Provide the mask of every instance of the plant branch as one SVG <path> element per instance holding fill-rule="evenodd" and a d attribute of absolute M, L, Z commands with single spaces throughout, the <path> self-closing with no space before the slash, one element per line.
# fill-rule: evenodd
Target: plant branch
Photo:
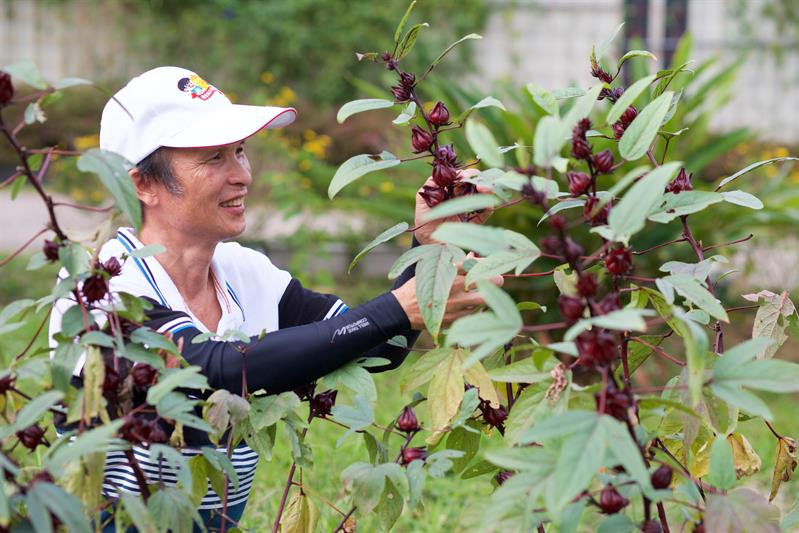
<path fill-rule="evenodd" d="M 745 242 L 753 238 L 754 235 L 750 233 L 749 235 L 743 238 L 728 242 L 713 245 L 702 248 L 703 251 L 706 251 L 717 248 Z"/>
<path fill-rule="evenodd" d="M 632 254 L 635 255 L 642 255 L 648 253 L 652 251 L 675 243 L 683 242 L 687 239 L 684 236 L 661 244 L 659 244 L 651 247 L 641 251 L 633 251 Z"/>
<path fill-rule="evenodd" d="M 40 230 L 29 239 L 22 245 L 13 252 L 1 260 L 0 261 L 0 267 L 1 267 L 7 264 L 18 255 L 23 251 L 34 241 L 41 235 L 50 229 L 45 227 Z"/>
<path fill-rule="evenodd" d="M 686 363 L 669 354 L 664 350 L 658 346 L 650 343 L 637 336 L 634 336 L 629 339 L 639 343 L 649 348 L 654 352 L 670 361 L 675 364 L 682 367 L 686 366 Z"/>

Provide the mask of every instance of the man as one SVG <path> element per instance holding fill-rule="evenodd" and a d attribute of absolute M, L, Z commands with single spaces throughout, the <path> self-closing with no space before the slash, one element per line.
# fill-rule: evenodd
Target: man
<path fill-rule="evenodd" d="M 264 128 L 289 126 L 297 112 L 291 108 L 233 105 L 222 92 L 186 69 L 160 66 L 133 79 L 110 100 L 102 113 L 100 147 L 118 153 L 137 165 L 130 171 L 143 211 L 143 226 L 138 234 L 126 227 L 100 249 L 100 262 L 117 256 L 123 264 L 120 274 L 110 279 L 111 292 L 122 291 L 150 299 L 154 306 L 146 326 L 171 335 L 190 364 L 200 366 L 211 387 L 242 393 L 244 374 L 249 392 L 262 389 L 272 394 L 302 386 L 359 357 L 373 355 L 388 358 L 391 362 L 379 371 L 397 367 L 409 352 L 386 341 L 402 334 L 411 346 L 425 325 L 416 299 L 413 267 L 401 274 L 393 289 L 351 310 L 336 296 L 309 291 L 287 272 L 276 268 L 265 255 L 232 242 L 224 242 L 241 234 L 245 228 L 245 198 L 252 179 L 243 140 Z M 238 490 L 229 489 L 227 517 L 237 521 L 243 512 L 255 472 L 258 455 L 244 444 L 235 449 L 231 459 L 239 478 Z M 108 452 L 105 471 L 104 493 L 114 501 L 121 491 L 139 492 L 136 475 L 123 452 Z M 463 275 L 458 275 L 443 318 L 446 325 L 484 302 L 478 293 L 465 291 Z M 134 446 L 135 458 L 150 481 L 175 482 L 176 472 L 152 460 L 146 447 Z M 245 356 L 230 343 L 213 340 L 193 344 L 192 339 L 209 331 L 219 335 L 235 329 L 251 337 Z M 200 506 L 201 516 L 209 527 L 219 527 L 222 498 L 210 489 Z M 199 455 L 201 447 L 211 445 L 207 434 L 185 430 L 186 456 Z M 167 250 L 153 257 L 120 259 L 145 246 L 158 243 Z M 59 331 L 63 314 L 74 302 L 58 301 L 51 322 L 51 335 Z M 418 237 L 422 243 L 429 242 L 434 225 L 429 223 Z M 417 201 L 417 218 L 426 208 L 426 203 Z M 202 88 L 202 98 L 194 88 Z"/>

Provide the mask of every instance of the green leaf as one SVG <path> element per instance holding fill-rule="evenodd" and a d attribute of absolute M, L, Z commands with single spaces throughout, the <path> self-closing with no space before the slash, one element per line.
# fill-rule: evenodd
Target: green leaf
<path fill-rule="evenodd" d="M 574 409 L 547 419 L 537 424 L 531 429 L 523 434 L 518 441 L 519 444 L 526 444 L 551 440 L 566 437 L 576 433 L 586 432 L 596 424 L 599 416 L 596 412 L 590 411 L 584 411 Z"/>
<path fill-rule="evenodd" d="M 604 519 L 599 525 L 597 529 L 597 533 L 629 533 L 638 529 L 636 524 L 625 514 L 614 514 L 616 515 L 611 515 Z"/>
<path fill-rule="evenodd" d="M 336 447 L 339 447 L 346 438 L 357 431 L 363 430 L 370 426 L 374 420 L 374 412 L 372 403 L 366 398 L 360 395 L 355 397 L 353 406 L 342 404 L 334 405 L 331 411 L 334 420 L 350 428 L 337 440 Z"/>
<path fill-rule="evenodd" d="M 416 297 L 426 327 L 435 340 L 438 335 L 451 288 L 457 274 L 456 262 L 463 260 L 464 255 L 462 251 L 454 246 L 441 244 L 437 246 L 436 253 L 423 256 L 416 267 Z"/>
<path fill-rule="evenodd" d="M 432 235 L 434 239 L 465 249 L 474 251 L 481 255 L 486 256 L 497 251 L 505 250 L 509 247 L 505 238 L 505 230 L 501 228 L 469 223 L 446 222 L 440 225 Z"/>
<path fill-rule="evenodd" d="M 647 88 L 655 78 L 655 75 L 651 75 L 637 81 L 624 91 L 622 95 L 616 102 L 609 111 L 606 119 L 608 124 L 612 124 L 619 120 L 621 116 L 628 107 L 633 104 L 636 100 Z"/>
<path fill-rule="evenodd" d="M 390 269 L 388 275 L 388 279 L 394 279 L 400 275 L 405 269 L 421 260 L 423 257 L 432 256 L 438 252 L 438 244 L 427 244 L 412 248 L 403 253 L 394 263 Z"/>
<path fill-rule="evenodd" d="M 12 184 L 11 193 L 11 199 L 12 201 L 16 199 L 26 183 L 27 183 L 27 176 L 23 174 L 18 176 L 14 180 Z"/>
<path fill-rule="evenodd" d="M 500 199 L 493 195 L 489 194 L 473 194 L 464 196 L 453 198 L 442 203 L 433 208 L 424 215 L 422 221 L 427 222 L 438 219 L 488 208 L 493 208 L 501 203 Z"/>
<path fill-rule="evenodd" d="M 148 349 L 157 349 L 164 350 L 179 357 L 180 353 L 175 344 L 168 338 L 157 332 L 145 327 L 140 327 L 133 331 L 130 336 L 131 342 L 139 343 L 147 346 Z"/>
<path fill-rule="evenodd" d="M 131 165 L 121 155 L 111 152 L 94 148 L 84 153 L 77 161 L 77 169 L 83 172 L 90 172 L 96 174 L 115 199 L 115 204 L 138 231 L 142 223 L 141 206 L 133 182 L 127 172 Z"/>
<path fill-rule="evenodd" d="M 499 167 L 503 166 L 504 160 L 498 149 L 498 144 L 490 130 L 483 124 L 472 120 L 466 121 L 465 132 L 466 138 L 469 144 L 476 154 L 478 158 L 486 164 L 492 167 Z"/>
<path fill-rule="evenodd" d="M 85 272 L 89 269 L 90 254 L 78 243 L 69 241 L 66 245 L 59 248 L 58 255 L 61 262 L 72 277 L 76 278 L 81 274 Z"/>
<path fill-rule="evenodd" d="M 612 209 L 608 220 L 609 226 L 618 240 L 625 242 L 644 227 L 646 218 L 654 206 L 657 205 L 663 195 L 664 188 L 676 174 L 681 165 L 678 161 L 668 163 L 649 172 L 631 187 L 617 205 Z"/>
<path fill-rule="evenodd" d="M 666 282 L 673 286 L 678 293 L 692 303 L 718 320 L 729 322 L 727 314 L 720 302 L 698 281 L 693 277 L 681 274 L 676 274 L 661 278 Z"/>
<path fill-rule="evenodd" d="M 482 35 L 471 33 L 461 38 L 450 45 L 430 64 L 422 75 L 419 79 L 419 82 L 426 77 L 443 59 L 448 53 L 458 45 L 468 40 L 477 39 L 482 39 Z"/>
<path fill-rule="evenodd" d="M 368 173 L 386 169 L 399 165 L 402 162 L 392 154 L 385 151 L 378 155 L 362 154 L 350 158 L 341 165 L 337 170 L 328 188 L 328 196 L 331 199 L 346 186 L 364 175 Z"/>
<path fill-rule="evenodd" d="M 413 26 L 408 30 L 398 48 L 395 58 L 399 61 L 406 56 L 412 49 L 418 37 L 419 33 L 423 27 L 428 27 L 429 23 L 421 23 Z"/>
<path fill-rule="evenodd" d="M 251 404 L 250 419 L 255 430 L 261 430 L 272 426 L 285 417 L 301 404 L 299 397 L 293 392 L 289 391 L 280 394 L 264 396 L 260 396 L 253 399 Z"/>
<path fill-rule="evenodd" d="M 151 244 L 135 250 L 128 254 L 132 257 L 143 258 L 154 256 L 166 252 L 166 248 L 162 245 L 158 244 Z"/>
<path fill-rule="evenodd" d="M 402 18 L 396 28 L 394 34 L 395 48 L 399 46 L 401 35 L 402 37 L 402 32 L 409 16 L 413 9 L 416 3 L 416 0 L 413 0 L 409 5 L 404 14 Z"/>
<path fill-rule="evenodd" d="M 739 190 L 724 192 L 720 193 L 726 202 L 757 210 L 763 209 L 764 206 L 762 201 L 753 195 Z"/>
<path fill-rule="evenodd" d="M 614 31 L 607 36 L 595 51 L 595 57 L 601 59 L 604 55 L 610 45 L 615 38 L 619 33 L 623 27 L 625 23 L 623 22 L 617 26 Z"/>
<path fill-rule="evenodd" d="M 413 119 L 416 113 L 417 107 L 415 102 L 409 102 L 399 115 L 392 121 L 393 124 L 398 125 L 402 125 L 406 124 Z"/>
<path fill-rule="evenodd" d="M 560 121 L 557 116 L 548 115 L 541 118 L 537 123 L 533 142 L 534 148 L 533 153 L 535 165 L 547 168 L 552 165 L 552 160 L 558 155 L 565 140 L 562 134 L 563 129 Z"/>
<path fill-rule="evenodd" d="M 650 213 L 648 219 L 660 223 L 667 223 L 679 217 L 701 211 L 710 205 L 724 201 L 722 194 L 706 191 L 684 191 L 676 195 L 670 192 L 664 194 L 662 200 Z"/>
<path fill-rule="evenodd" d="M 526 87 L 536 104 L 549 115 L 558 116 L 559 112 L 559 108 L 556 100 L 552 94 L 534 83 L 529 83 Z"/>
<path fill-rule="evenodd" d="M 656 56 L 650 52 L 645 50 L 631 50 L 624 54 L 619 60 L 617 64 L 617 71 L 620 71 L 623 64 L 630 59 L 637 57 L 644 57 L 657 61 Z"/>
<path fill-rule="evenodd" d="M 791 160 L 794 161 L 799 161 L 799 158 L 793 157 L 778 157 L 753 163 L 747 166 L 733 174 L 723 179 L 719 184 L 716 189 L 717 190 L 736 179 L 745 174 L 760 167 L 778 162 Z"/>
<path fill-rule="evenodd" d="M 147 390 L 147 404 L 155 405 L 168 393 L 179 387 L 185 388 L 202 389 L 208 388 L 207 378 L 201 372 L 201 368 L 197 366 L 190 366 L 190 367 L 179 369 L 167 369 L 160 374 L 158 383 Z"/>
<path fill-rule="evenodd" d="M 459 348 L 451 351 L 448 357 L 437 366 L 431 380 L 427 395 L 427 400 L 431 418 L 432 430 L 439 432 L 444 430 L 459 411 L 459 407 L 464 396 L 464 381 L 461 367 L 462 365 L 461 353 Z"/>
<path fill-rule="evenodd" d="M 148 499 L 148 511 L 154 520 L 159 531 L 171 530 L 177 533 L 187 533 L 191 530 L 192 522 L 186 519 L 190 517 L 196 524 L 201 525 L 203 522 L 195 506 L 189 498 L 189 493 L 175 487 L 163 486 Z"/>
<path fill-rule="evenodd" d="M 152 520 L 142 499 L 138 494 L 121 491 L 120 496 L 122 506 L 132 520 L 133 524 L 137 530 L 143 533 L 156 533 L 157 530 Z M 207 486 L 207 481 L 204 476 L 203 483 Z"/>
<path fill-rule="evenodd" d="M 374 402 L 377 398 L 377 392 L 374 380 L 371 373 L 356 362 L 353 361 L 333 371 L 322 378 L 321 383 L 322 388 L 336 388 L 340 385 L 345 386 L 356 394 L 364 397 L 368 400 Z"/>
<path fill-rule="evenodd" d="M 382 99 L 361 99 L 345 103 L 338 111 L 336 119 L 339 124 L 343 123 L 347 118 L 355 114 L 371 110 L 388 108 L 395 105 L 393 101 Z"/>
<path fill-rule="evenodd" d="M 652 144 L 669 109 L 673 95 L 672 91 L 666 91 L 643 109 L 637 116 L 626 130 L 619 142 L 620 156 L 629 161 L 634 161 L 644 156 Z"/>
<path fill-rule="evenodd" d="M 603 83 L 599 83 L 589 89 L 585 94 L 575 101 L 571 108 L 566 113 L 563 118 L 559 134 L 560 136 L 557 152 L 559 152 L 564 143 L 570 136 L 573 129 L 581 119 L 588 117 L 595 104 L 600 93 L 603 87 Z"/>
<path fill-rule="evenodd" d="M 92 81 L 86 79 L 74 77 L 68 77 L 62 79 L 54 84 L 53 88 L 56 90 L 61 90 L 72 87 L 76 86 L 89 85 L 95 85 Z"/>
<path fill-rule="evenodd" d="M 348 267 L 348 275 L 357 263 L 367 254 L 373 249 L 379 245 L 386 242 L 403 233 L 409 228 L 408 222 L 402 222 L 382 232 L 357 254 Z"/>
<path fill-rule="evenodd" d="M 488 372 L 490 378 L 494 381 L 513 383 L 533 383 L 545 380 L 551 377 L 550 372 L 541 372 L 531 357 L 505 366 L 494 368 Z"/>
<path fill-rule="evenodd" d="M 648 315 L 654 311 L 639 309 L 620 309 L 606 314 L 578 320 L 564 335 L 564 340 L 569 341 L 576 339 L 579 334 L 592 327 L 597 327 L 623 331 L 633 330 L 636 331 L 646 331 L 646 324 L 643 317 Z"/>
<path fill-rule="evenodd" d="M 400 387 L 402 394 L 406 394 L 431 380 L 436 368 L 449 358 L 454 350 L 451 348 L 438 348 L 424 354 L 403 372 Z"/>
<path fill-rule="evenodd" d="M 109 423 L 87 431 L 77 436 L 74 441 L 69 442 L 69 436 L 62 436 L 59 440 L 69 444 L 51 448 L 44 460 L 44 465 L 48 470 L 55 471 L 65 468 L 70 463 L 88 454 L 107 450 L 111 443 L 111 439 L 124 422 L 122 418 Z"/>
<path fill-rule="evenodd" d="M 35 89 L 39 90 L 43 90 L 47 88 L 47 83 L 42 77 L 36 65 L 31 60 L 24 60 L 2 67 L 2 69 L 13 77 L 21 80 Z"/>
<path fill-rule="evenodd" d="M 374 510 L 381 524 L 387 531 L 391 529 L 401 515 L 403 510 L 403 500 L 402 496 L 397 489 L 391 479 L 387 479 L 383 493 L 380 500 Z"/>
<path fill-rule="evenodd" d="M 10 434 L 28 427 L 35 423 L 48 412 L 50 408 L 63 399 L 64 395 L 61 391 L 52 390 L 44 393 L 36 397 L 23 406 L 18 412 L 14 423 L 9 426 L 6 426 L 7 430 L 5 433 Z"/>

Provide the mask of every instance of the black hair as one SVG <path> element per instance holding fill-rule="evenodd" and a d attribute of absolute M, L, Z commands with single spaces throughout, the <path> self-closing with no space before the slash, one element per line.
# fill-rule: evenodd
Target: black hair
<path fill-rule="evenodd" d="M 167 191 L 176 196 L 182 195 L 183 191 L 173 171 L 170 150 L 164 147 L 160 147 L 140 161 L 136 166 L 142 179 L 148 181 L 161 184 Z M 142 219 L 144 219 L 144 207 L 142 203 Z"/>

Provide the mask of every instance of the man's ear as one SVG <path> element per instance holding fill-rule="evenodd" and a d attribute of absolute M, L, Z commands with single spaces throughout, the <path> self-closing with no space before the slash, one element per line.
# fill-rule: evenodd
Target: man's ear
<path fill-rule="evenodd" d="M 153 207 L 158 204 L 158 197 L 156 189 L 157 185 L 153 180 L 149 180 L 144 178 L 137 167 L 133 167 L 129 172 L 130 175 L 136 189 L 137 195 L 142 204 L 149 207 Z"/>

